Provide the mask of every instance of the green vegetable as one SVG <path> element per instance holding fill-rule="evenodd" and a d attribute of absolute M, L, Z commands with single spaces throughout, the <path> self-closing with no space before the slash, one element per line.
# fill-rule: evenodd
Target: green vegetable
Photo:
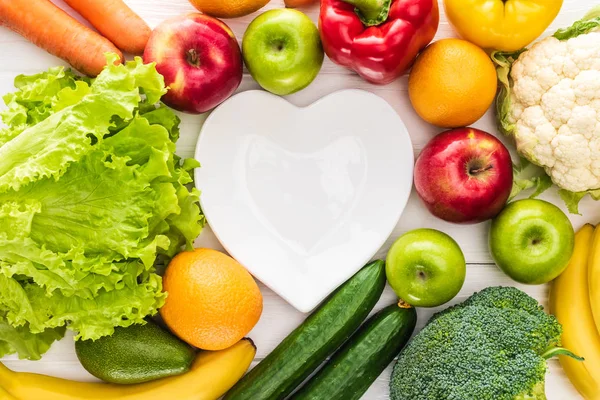
<path fill-rule="evenodd" d="M 113 333 L 115 327 L 143 323 L 146 316 L 155 314 L 164 301 L 161 278 L 153 272 L 156 256 L 172 257 L 184 243 L 190 247 L 202 228 L 203 220 L 198 204 L 198 191 L 187 189 L 192 180 L 190 172 L 198 164 L 194 161 L 182 161 L 174 155 L 179 121 L 172 111 L 156 103 L 165 92 L 164 81 L 153 65 L 144 65 L 140 59 L 120 66 L 112 65 L 113 54 L 106 68 L 95 80 L 80 78 L 62 67 L 32 76 L 20 76 L 15 79 L 16 92 L 3 97 L 9 108 L 1 114 L 7 128 L 0 131 L 0 328 L 0 356 L 15 352 L 22 358 L 38 359 L 54 340 L 63 336 L 65 326 L 76 332 L 78 339 L 96 339 Z"/>
<path fill-rule="evenodd" d="M 153 322 L 149 322 L 145 325 L 133 325 L 127 328 L 117 327 L 112 336 L 106 336 L 95 341 L 89 340 L 84 340 L 77 341 L 75 346 L 78 359 L 86 370 L 96 377 L 107 382 L 121 384 L 135 384 L 184 373 L 188 371 L 195 357 L 195 351 L 188 345 L 161 328 Z"/>
<path fill-rule="evenodd" d="M 391 362 L 409 340 L 415 327 L 417 319 L 417 314 L 415 309 L 409 306 L 394 304 L 382 310 L 371 318 L 338 350 L 321 370 L 298 392 L 291 398 L 295 400 L 356 400 L 360 399 L 367 390 Z"/>
<path fill-rule="evenodd" d="M 341 286 L 311 315 L 278 346 L 226 394 L 224 400 L 269 400 L 282 399 L 290 394 L 330 355 L 357 329 L 373 308 L 382 294 L 386 282 L 384 261 L 375 261 L 365 267 Z"/>
<path fill-rule="evenodd" d="M 541 400 L 546 399 L 544 392 L 547 359 L 558 354 L 569 354 L 560 348 L 561 326 L 554 317 L 546 314 L 536 300 L 516 288 L 492 287 L 475 294 L 463 303 L 436 314 L 427 325 L 407 346 L 401 353 L 393 371 L 390 386 L 392 400 L 515 400 L 522 399 Z"/>

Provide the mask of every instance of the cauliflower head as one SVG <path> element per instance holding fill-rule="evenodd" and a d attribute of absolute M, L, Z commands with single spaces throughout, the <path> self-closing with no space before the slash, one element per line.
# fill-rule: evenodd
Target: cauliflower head
<path fill-rule="evenodd" d="M 514 136 L 518 152 L 531 162 L 543 168 L 555 184 L 566 191 L 580 193 L 600 188 L 600 9 L 596 9 L 572 27 L 558 31 L 555 35 L 535 44 L 530 49 L 511 54 L 497 53 L 493 56 L 498 66 L 499 79 L 504 85 L 498 98 L 497 111 L 500 126 L 504 133 Z"/>

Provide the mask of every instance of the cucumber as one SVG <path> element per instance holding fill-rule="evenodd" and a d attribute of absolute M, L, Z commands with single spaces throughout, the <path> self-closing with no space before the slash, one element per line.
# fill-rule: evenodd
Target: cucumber
<path fill-rule="evenodd" d="M 355 331 L 369 314 L 382 294 L 386 282 L 384 261 L 375 261 L 366 266 L 341 286 L 311 315 L 278 346 L 226 394 L 223 400 L 274 400 L 283 399 L 291 393 Z"/>
<path fill-rule="evenodd" d="M 416 325 L 417 317 L 415 309 L 409 306 L 394 304 L 382 310 L 370 319 L 336 352 L 322 369 L 301 389 L 291 398 L 294 400 L 358 400 L 381 374 L 410 339 Z"/>

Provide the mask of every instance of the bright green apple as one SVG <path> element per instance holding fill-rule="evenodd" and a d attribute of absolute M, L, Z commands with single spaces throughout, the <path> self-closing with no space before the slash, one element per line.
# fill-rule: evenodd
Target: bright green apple
<path fill-rule="evenodd" d="M 309 17 L 299 11 L 290 9 L 276 9 L 265 12 L 254 19 L 248 27 L 243 39 L 242 50 L 245 63 L 253 78 L 265 89 L 277 95 L 287 95 L 298 91 L 306 87 L 313 81 L 320 71 L 324 58 L 324 54 L 318 30 Z"/>
<path fill-rule="evenodd" d="M 443 304 L 454 298 L 460 291 L 464 283 L 466 275 L 466 264 L 464 256 L 458 244 L 449 236 L 439 231 L 431 229 L 419 229 L 407 233 L 400 237 L 392 246 L 387 256 L 386 265 L 386 273 L 388 281 L 400 299 L 416 307 L 435 307 Z"/>
<path fill-rule="evenodd" d="M 497 265 L 515 281 L 527 284 L 545 284 L 558 276 L 565 270 L 572 255 L 574 247 L 574 230 L 569 220 L 563 211 L 554 205 L 545 201 L 532 199 L 527 199 L 510 203 L 492 222 L 489 238 L 490 250 Z"/>

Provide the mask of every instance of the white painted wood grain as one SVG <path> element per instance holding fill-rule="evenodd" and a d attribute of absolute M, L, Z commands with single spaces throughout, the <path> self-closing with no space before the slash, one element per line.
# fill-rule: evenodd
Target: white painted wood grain
<path fill-rule="evenodd" d="M 454 302 L 462 301 L 473 292 L 492 285 L 510 285 L 514 284 L 493 265 L 487 247 L 487 223 L 471 226 L 459 226 L 445 223 L 432 217 L 419 202 L 418 198 L 413 194 L 405 212 L 393 234 L 375 257 L 383 257 L 392 242 L 402 233 L 418 227 L 429 227 L 439 229 L 453 236 L 463 248 L 469 265 L 467 281 L 464 288 Z M 388 101 L 403 119 L 410 133 L 417 153 L 440 130 L 422 121 L 412 110 L 407 95 L 407 80 L 404 76 L 388 86 L 376 86 L 368 84 L 352 73 L 326 60 L 321 73 L 312 85 L 299 93 L 286 97 L 289 101 L 299 106 L 305 106 L 334 91 L 346 88 L 359 88 L 375 93 Z M 0 27 L 0 94 L 11 91 L 13 77 L 20 73 L 32 73 L 62 63 L 8 30 Z M 261 286 L 265 302 L 263 317 L 250 335 L 258 345 L 257 359 L 262 358 L 306 317 L 295 310 L 267 288 Z M 81 368 L 76 358 L 71 337 L 67 337 L 53 347 L 43 360 L 35 362 L 21 361 L 12 356 L 2 360 L 11 368 L 21 371 L 31 371 L 81 380 L 93 380 L 91 376 Z M 168 17 L 195 11 L 187 0 L 125 0 L 128 4 L 146 20 L 151 26 L 155 26 Z M 571 400 L 580 398 L 562 372 L 557 362 L 552 362 L 547 382 L 547 392 L 549 400 Z M 182 133 L 177 152 L 183 156 L 192 156 L 195 144 L 204 116 L 182 115 Z M 569 25 L 597 3 L 593 0 L 565 0 L 563 10 L 548 31 L 553 32 L 556 28 Z M 574 225 L 577 229 L 585 222 L 600 222 L 600 205 L 585 199 L 581 208 L 583 216 L 570 216 Z M 363 398 L 370 400 L 388 400 L 389 368 L 378 380 Z M 258 14 L 226 21 L 232 28 L 240 41 L 246 26 Z M 208 227 L 197 241 L 196 245 L 221 248 Z M 547 287 L 518 286 L 525 290 L 543 303 L 547 303 Z M 474 126 L 497 134 L 492 115 L 491 111 Z M 442 18 L 437 38 L 454 36 L 442 11 Z M 239 90 L 257 89 L 258 85 L 246 74 Z M 377 308 L 382 307 L 395 301 L 393 293 L 387 289 Z M 419 328 L 423 325 L 434 310 L 419 310 Z M 318 15 L 318 5 L 302 9 L 316 22 Z M 542 197 L 557 204 L 561 203 L 555 192 L 550 192 Z M 273 0 L 264 10 L 283 6 L 283 0 Z M 52 0 L 71 13 L 61 0 Z"/>

